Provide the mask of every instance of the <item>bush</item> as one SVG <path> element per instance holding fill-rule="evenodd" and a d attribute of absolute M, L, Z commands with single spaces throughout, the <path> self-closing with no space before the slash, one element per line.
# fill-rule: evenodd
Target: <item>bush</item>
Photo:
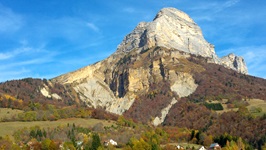
<path fill-rule="evenodd" d="M 223 105 L 222 107 L 221 103 L 204 103 L 204 104 L 208 109 L 215 110 L 224 110 Z"/>

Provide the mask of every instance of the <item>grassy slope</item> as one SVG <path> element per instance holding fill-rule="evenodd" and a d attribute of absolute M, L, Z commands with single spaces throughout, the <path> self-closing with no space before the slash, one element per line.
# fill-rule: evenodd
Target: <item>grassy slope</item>
<path fill-rule="evenodd" d="M 25 127 L 30 128 L 28 127 L 39 126 L 42 128 L 46 128 L 50 127 L 51 128 L 56 127 L 62 125 L 73 124 L 74 122 L 76 126 L 89 127 L 91 127 L 98 123 L 103 123 L 104 126 L 110 126 L 115 123 L 113 121 L 109 122 L 105 120 L 89 119 L 73 118 L 69 118 L 71 119 L 65 119 L 54 121 L 43 121 L 25 122 L 1 122 L 0 125 L 0 136 L 4 137 L 2 136 L 8 135 L 11 137 L 14 131 L 21 129 Z"/>
<path fill-rule="evenodd" d="M 249 99 L 251 100 L 247 100 L 248 104 L 248 106 L 247 107 L 250 112 L 256 116 L 262 116 L 265 112 L 266 114 L 266 101 L 258 99 Z M 225 113 L 223 112 L 234 111 L 238 111 L 238 108 L 227 108 L 227 105 L 225 104 L 227 101 L 228 100 L 223 100 L 222 105 L 224 109 L 225 110 L 219 111 L 215 111 L 218 112 L 220 114 Z M 261 108 L 262 111 L 259 113 L 255 113 L 251 110 L 255 108 Z M 211 101 L 211 103 L 218 103 L 221 101 Z"/>
<path fill-rule="evenodd" d="M 21 110 L 16 109 L 4 108 L 0 108 L 0 120 L 2 120 L 4 118 L 10 119 L 12 116 L 16 116 L 18 114 L 24 112 Z"/>
<path fill-rule="evenodd" d="M 247 108 L 251 111 L 253 107 L 254 108 L 260 108 L 263 110 L 259 113 L 254 113 L 254 115 L 258 116 L 262 116 L 265 112 L 266 114 L 266 101 L 261 100 L 257 99 L 252 99 L 248 101 L 249 105 Z"/>

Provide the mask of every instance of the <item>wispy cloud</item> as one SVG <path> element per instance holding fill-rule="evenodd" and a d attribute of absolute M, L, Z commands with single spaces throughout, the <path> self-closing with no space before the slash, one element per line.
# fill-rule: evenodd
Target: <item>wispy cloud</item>
<path fill-rule="evenodd" d="M 240 0 L 228 0 L 226 1 L 210 1 L 212 2 L 206 1 L 199 1 L 195 3 L 195 4 L 188 8 L 188 10 L 193 11 L 207 11 L 207 12 L 211 11 L 216 13 L 224 10 L 225 9 L 233 6 L 240 2 Z"/>
<path fill-rule="evenodd" d="M 34 33 L 33 37 L 37 35 L 40 35 L 35 38 L 43 38 L 39 40 L 48 42 L 52 40 L 54 38 L 59 38 L 68 41 L 64 44 L 69 43 L 73 43 L 81 45 L 84 44 L 84 40 L 86 39 L 87 40 L 91 38 L 93 39 L 101 34 L 100 29 L 94 22 L 87 22 L 85 21 L 89 19 L 86 19 L 75 17 L 64 17 L 55 19 L 40 20 L 36 21 L 34 25 L 35 29 L 32 29 Z M 60 44 L 55 44 L 58 45 Z"/>
<path fill-rule="evenodd" d="M 239 2 L 241 1 L 239 0 L 229 0 L 224 3 L 222 3 L 222 5 L 214 7 L 216 8 L 215 13 L 217 13 L 225 10 L 226 9 L 231 7 L 235 5 Z"/>
<path fill-rule="evenodd" d="M 97 32 L 101 31 L 100 30 L 94 23 L 89 22 L 86 24 L 87 26 L 88 27 L 94 31 Z"/>
<path fill-rule="evenodd" d="M 44 66 L 44 64 L 50 63 L 55 61 L 56 52 L 48 51 L 43 47 L 38 47 L 38 48 L 27 46 L 28 47 L 21 46 L 23 47 L 20 47 L 5 53 L 0 53 L 0 73 L 1 71 L 0 77 L 0 81 L 12 79 L 16 79 L 23 78 L 28 76 L 30 77 L 32 73 L 37 73 L 41 71 L 43 67 L 37 67 L 40 66 Z"/>
<path fill-rule="evenodd" d="M 123 9 L 123 12 L 130 13 L 135 13 L 137 11 L 132 7 L 127 7 Z"/>
<path fill-rule="evenodd" d="M 19 48 L 12 51 L 6 52 L 4 52 L 0 53 L 0 61 L 3 60 L 9 59 L 13 57 L 15 57 L 20 54 L 31 50 L 31 48 L 27 47 L 22 47 L 24 48 Z"/>
<path fill-rule="evenodd" d="M 230 0 L 226 2 L 223 6 L 225 8 L 231 7 L 232 6 L 238 3 L 239 2 L 241 1 L 239 0 Z"/>
<path fill-rule="evenodd" d="M 21 27 L 23 24 L 23 17 L 20 15 L 14 12 L 10 9 L 4 6 L 0 3 L 0 32 L 6 33 L 7 32 L 12 32 L 16 31 L 21 28 Z"/>
<path fill-rule="evenodd" d="M 7 59 L 11 57 L 11 55 L 6 53 L 0 53 L 0 60 L 2 60 Z"/>
<path fill-rule="evenodd" d="M 188 11 L 192 13 L 194 20 L 198 22 L 203 21 L 212 21 L 222 16 L 226 16 L 228 14 L 226 13 L 224 14 L 220 13 L 224 11 L 227 9 L 236 5 L 241 1 L 239 0 L 229 0 L 225 1 L 200 1 L 193 3 L 193 5 L 188 8 Z M 231 15 L 233 15 L 232 13 Z"/>

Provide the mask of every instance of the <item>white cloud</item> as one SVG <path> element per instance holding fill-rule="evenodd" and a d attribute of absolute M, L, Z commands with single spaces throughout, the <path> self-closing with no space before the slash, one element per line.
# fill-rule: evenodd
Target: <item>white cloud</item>
<path fill-rule="evenodd" d="M 86 24 L 87 26 L 88 27 L 94 31 L 97 32 L 101 31 L 100 30 L 94 23 L 87 22 L 89 23 Z"/>
<path fill-rule="evenodd" d="M 14 12 L 10 9 L 0 4 L 0 32 L 12 32 L 16 31 L 21 28 L 21 27 L 23 24 L 23 17 L 20 15 Z"/>

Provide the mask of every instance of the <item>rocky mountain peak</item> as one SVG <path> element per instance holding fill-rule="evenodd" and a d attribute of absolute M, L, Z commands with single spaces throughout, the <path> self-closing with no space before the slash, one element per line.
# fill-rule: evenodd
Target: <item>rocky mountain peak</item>
<path fill-rule="evenodd" d="M 241 57 L 236 57 L 235 61 L 231 61 L 233 56 L 228 55 L 228 59 L 220 59 L 216 54 L 214 49 L 214 45 L 211 44 L 204 39 L 202 32 L 199 26 L 185 13 L 177 9 L 173 8 L 163 8 L 158 12 L 153 21 L 149 22 L 143 22 L 139 23 L 135 29 L 125 37 L 120 45 L 119 45 L 115 54 L 124 54 L 134 50 L 141 52 L 156 46 L 161 47 L 168 49 L 173 49 L 187 53 L 201 56 L 211 58 L 209 62 L 219 64 L 245 74 L 247 73 L 247 68 L 244 61 Z"/>
<path fill-rule="evenodd" d="M 181 11 L 174 8 L 165 8 L 160 10 L 152 22 L 143 22 L 139 23 L 137 27 L 129 34 L 127 35 L 117 49 L 117 53 L 133 51 L 132 50 L 136 49 L 143 50 L 156 46 L 164 47 L 170 49 L 177 49 L 177 50 L 193 54 L 200 55 L 204 57 L 217 58 L 214 50 L 214 46 L 206 41 L 203 36 L 200 28 L 188 15 Z"/>
<path fill-rule="evenodd" d="M 179 17 L 179 18 L 184 20 L 188 22 L 194 22 L 187 14 L 177 9 L 173 8 L 164 8 L 160 10 L 157 14 L 153 21 L 163 16 L 172 17 L 170 18 L 175 18 Z"/>

